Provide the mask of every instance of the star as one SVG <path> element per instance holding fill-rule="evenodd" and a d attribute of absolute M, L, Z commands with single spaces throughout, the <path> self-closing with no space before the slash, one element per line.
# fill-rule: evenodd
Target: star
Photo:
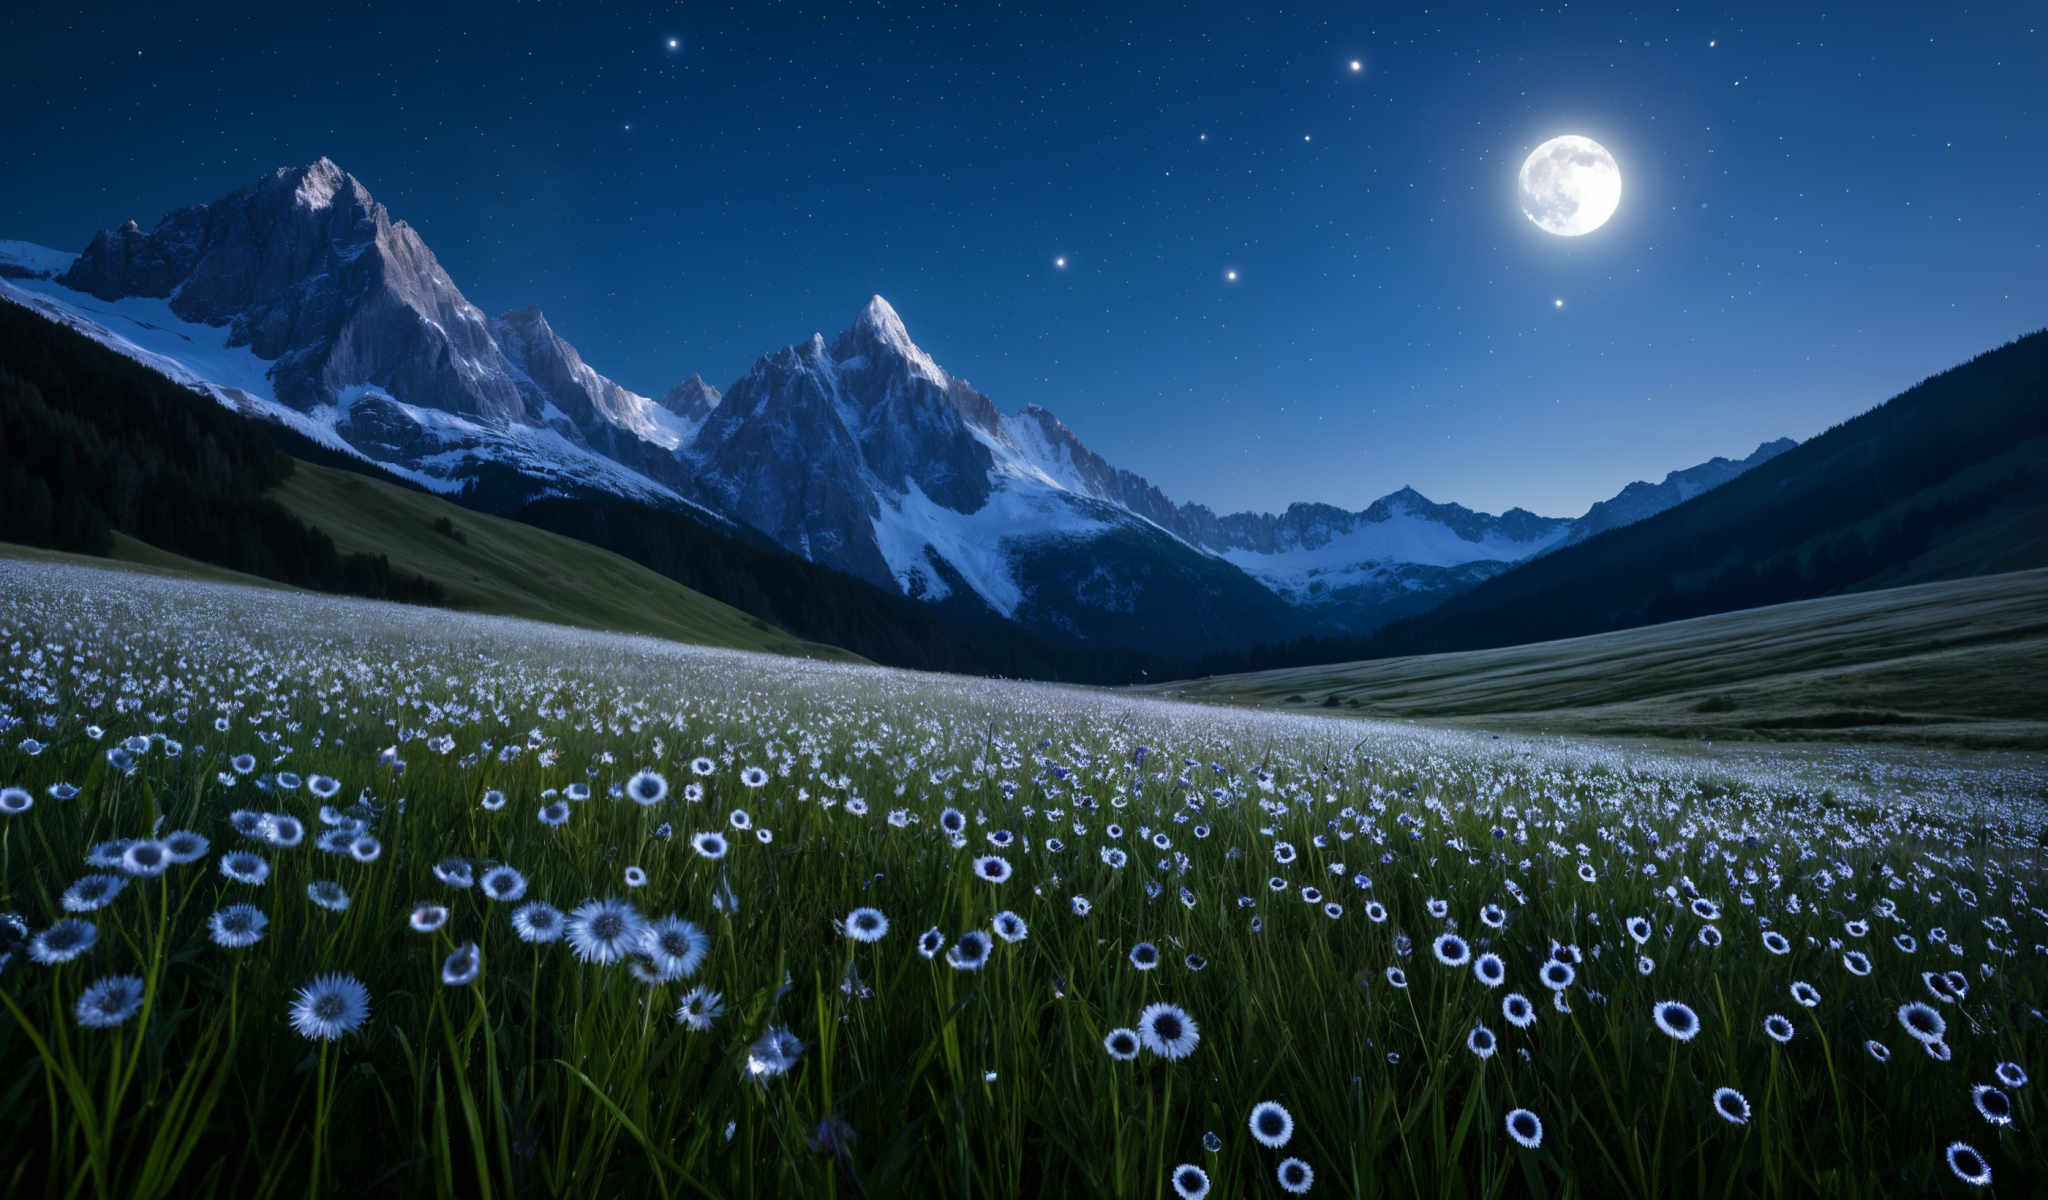
<path fill-rule="evenodd" d="M 671 51 L 676 51 L 680 49 L 680 39 L 675 37 L 671 37 L 666 40 L 666 48 Z"/>
<path fill-rule="evenodd" d="M 1058 269 L 1065 269 L 1067 265 L 1067 258 L 1063 256 L 1056 256 L 1054 260 L 1054 266 Z"/>
<path fill-rule="evenodd" d="M 1561 310 L 1564 306 L 1564 301 L 1560 298 L 1554 300 L 1554 307 Z"/>
<path fill-rule="evenodd" d="M 1234 268 L 1225 270 L 1225 279 L 1229 282 L 1236 282 L 1238 279 L 1238 272 Z"/>
<path fill-rule="evenodd" d="M 1354 73 L 1358 73 L 1362 72 L 1363 66 L 1362 61 L 1354 59 L 1349 62 L 1349 69 Z"/>

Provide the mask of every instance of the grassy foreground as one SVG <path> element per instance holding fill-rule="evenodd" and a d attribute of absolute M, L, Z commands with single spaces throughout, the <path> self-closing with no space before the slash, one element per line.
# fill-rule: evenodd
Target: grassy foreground
<path fill-rule="evenodd" d="M 2031 570 L 1816 599 L 1597 635 L 1497 649 L 1354 662 L 1167 683 L 1146 690 L 1169 697 L 1385 717 L 1418 718 L 1464 726 L 1548 733 L 1685 739 L 1880 742 L 1943 747 L 2048 749 L 2048 570 Z"/>
<path fill-rule="evenodd" d="M 1565 745 L 743 654 L 437 611 L 34 563 L 0 562 L 0 910 L 20 920 L 0 931 L 0 1117 L 11 1131 L 0 1186 L 8 1195 L 1044 1195 L 1867 1195 L 2048 1187 L 2038 1094 L 2044 1047 L 2043 781 L 2038 772 L 1891 773 L 1880 791 L 1729 762 L 1712 765 Z"/>

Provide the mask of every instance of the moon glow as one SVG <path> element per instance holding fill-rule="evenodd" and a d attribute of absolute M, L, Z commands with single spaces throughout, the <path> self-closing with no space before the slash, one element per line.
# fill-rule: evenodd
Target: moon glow
<path fill-rule="evenodd" d="M 1621 196 L 1622 180 L 1614 157 L 1597 142 L 1579 135 L 1563 135 L 1542 143 L 1527 157 L 1519 172 L 1520 201 L 1526 217 L 1546 232 L 1561 236 L 1580 236 L 1599 228 L 1615 213 Z"/>

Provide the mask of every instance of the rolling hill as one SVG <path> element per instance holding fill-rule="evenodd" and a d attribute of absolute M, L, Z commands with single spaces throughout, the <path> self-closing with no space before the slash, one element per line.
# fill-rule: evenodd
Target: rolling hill
<path fill-rule="evenodd" d="M 1302 667 L 1163 684 L 1146 689 L 1167 697 L 1558 734 L 1704 739 L 1880 742 L 1955 747 L 2048 749 L 2048 569 L 2036 569 L 1794 602 L 1602 634 L 1501 648 Z"/>
<path fill-rule="evenodd" d="M 292 472 L 268 494 L 288 510 L 332 537 L 340 551 L 383 554 L 395 568 L 439 584 L 448 607 L 602 630 L 648 634 L 676 641 L 851 662 L 867 661 L 839 647 L 804 640 L 609 551 L 511 520 L 472 512 L 439 497 L 362 474 L 296 460 Z"/>

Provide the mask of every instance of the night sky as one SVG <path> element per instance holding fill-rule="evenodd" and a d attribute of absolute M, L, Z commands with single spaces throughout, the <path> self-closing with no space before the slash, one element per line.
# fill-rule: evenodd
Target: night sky
<path fill-rule="evenodd" d="M 1403 484 L 1474 507 L 1572 515 L 1626 483 L 1779 436 L 1808 437 L 1932 374 L 2048 321 L 2048 12 L 2039 3 L 1699 7 L 1324 4 L 1273 11 L 1263 4 L 901 5 L 330 4 L 78 5 L 12 0 L 0 97 L 0 234 L 76 251 L 97 229 L 215 197 L 275 167 L 330 155 L 422 235 L 470 299 L 492 314 L 536 303 L 597 369 L 653 395 L 695 370 L 724 388 L 762 352 L 849 324 L 871 292 L 887 295 L 921 345 L 1008 410 L 1043 403 L 1109 460 L 1222 511 L 1316 499 L 1356 507 Z M 1619 160 L 1624 194 L 1611 222 L 1578 239 L 1544 234 L 1519 209 L 1515 172 L 1537 143 L 1566 132 L 1595 138 Z"/>

